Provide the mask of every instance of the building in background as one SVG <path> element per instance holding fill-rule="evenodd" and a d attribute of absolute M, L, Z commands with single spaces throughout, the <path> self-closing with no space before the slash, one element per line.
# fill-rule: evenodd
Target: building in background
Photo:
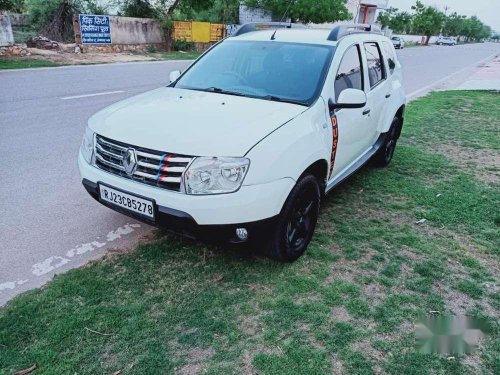
<path fill-rule="evenodd" d="M 356 23 L 361 23 L 372 24 L 376 23 L 379 12 L 384 10 L 388 8 L 388 0 L 347 0 L 347 7 L 349 11 L 353 16 L 352 21 Z"/>

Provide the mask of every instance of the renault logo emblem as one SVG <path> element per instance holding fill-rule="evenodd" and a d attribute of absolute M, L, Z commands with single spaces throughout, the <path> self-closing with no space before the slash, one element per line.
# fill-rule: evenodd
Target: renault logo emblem
<path fill-rule="evenodd" d="M 134 173 L 136 169 L 137 165 L 137 160 L 136 153 L 135 149 L 131 148 L 128 148 L 125 152 L 124 156 L 123 154 L 122 164 L 127 175 L 132 176 Z"/>

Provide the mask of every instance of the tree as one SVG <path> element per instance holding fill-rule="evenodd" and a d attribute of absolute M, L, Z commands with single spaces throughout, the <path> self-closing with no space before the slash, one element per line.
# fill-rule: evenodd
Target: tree
<path fill-rule="evenodd" d="M 426 36 L 426 40 L 425 44 L 428 45 L 431 36 L 435 35 L 439 33 L 442 27 L 445 16 L 442 12 L 433 7 L 428 7 L 421 3 L 421 1 L 417 0 L 416 4 L 412 8 L 415 12 L 413 19 L 413 29 L 418 33 L 422 34 Z"/>
<path fill-rule="evenodd" d="M 125 0 L 121 5 L 120 9 L 118 14 L 128 17 L 149 18 L 154 18 L 158 16 L 158 12 L 152 4 L 147 0 Z"/>
<path fill-rule="evenodd" d="M 377 20 L 382 26 L 382 28 L 388 27 L 392 30 L 397 33 L 406 33 L 410 32 L 411 28 L 412 19 L 412 15 L 407 12 L 400 11 L 396 8 L 391 7 L 379 15 Z"/>
<path fill-rule="evenodd" d="M 397 14 L 398 10 L 398 8 L 391 7 L 386 10 L 380 13 L 377 19 L 380 24 L 381 24 L 382 28 L 390 27 L 393 19 Z"/>
<path fill-rule="evenodd" d="M 465 21 L 466 20 L 466 16 L 460 15 L 455 12 L 446 17 L 446 18 L 444 22 L 443 30 L 443 34 L 447 36 L 457 36 L 461 35 L 461 31 L 463 30 Z"/>
<path fill-rule="evenodd" d="M 269 11 L 280 20 L 288 9 L 286 16 L 294 20 L 298 20 L 304 23 L 320 23 L 347 20 L 351 18 L 346 6 L 346 0 L 292 0 L 288 1 L 278 0 L 246 0 L 245 4 L 250 7 L 257 8 L 262 8 Z"/>
<path fill-rule="evenodd" d="M 24 1 L 22 0 L 0 0 L 0 12 L 5 11 L 10 11 L 18 13 L 21 13 L 24 9 Z"/>

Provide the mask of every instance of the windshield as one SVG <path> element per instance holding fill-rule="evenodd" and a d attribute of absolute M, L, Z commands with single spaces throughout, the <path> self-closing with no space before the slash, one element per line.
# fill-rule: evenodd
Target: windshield
<path fill-rule="evenodd" d="M 175 87 L 189 89 L 215 92 L 252 97 L 270 100 L 290 102 L 309 106 L 317 98 L 326 74 L 331 57 L 335 47 L 318 45 L 274 42 L 240 41 L 230 41 L 226 40 L 215 47 L 192 66 L 186 72 L 176 83 Z"/>
<path fill-rule="evenodd" d="M 398 41 L 400 39 L 397 37 L 393 37 L 390 39 Z"/>

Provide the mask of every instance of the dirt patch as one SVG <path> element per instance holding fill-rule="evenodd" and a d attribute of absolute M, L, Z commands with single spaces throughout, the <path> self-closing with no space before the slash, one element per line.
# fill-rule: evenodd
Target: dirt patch
<path fill-rule="evenodd" d="M 495 150 L 489 149 L 474 149 L 467 147 L 452 143 L 446 143 L 433 145 L 433 151 L 443 154 L 446 158 L 460 168 L 465 168 L 469 171 L 471 171 L 483 182 L 494 184 L 500 183 L 500 153 Z"/>
<path fill-rule="evenodd" d="M 203 349 L 197 348 L 193 348 L 188 351 L 187 356 L 188 360 L 188 364 L 184 366 L 179 370 L 179 374 L 184 375 L 194 375 L 199 374 L 205 369 L 207 360 L 215 354 L 214 350 L 211 348 Z"/>
<path fill-rule="evenodd" d="M 74 51 L 62 50 L 48 50 L 33 48 L 27 48 L 31 55 L 26 58 L 48 60 L 57 63 L 62 63 L 71 65 L 84 64 L 109 63 L 114 62 L 150 61 L 158 59 L 153 56 L 147 56 L 139 54 L 125 53 L 74 53 Z"/>
<path fill-rule="evenodd" d="M 346 374 L 346 372 L 341 361 L 339 359 L 337 354 L 335 352 L 332 356 L 332 375 L 342 375 Z"/>
<path fill-rule="evenodd" d="M 331 309 L 331 316 L 335 318 L 335 320 L 338 320 L 344 322 L 349 322 L 354 320 L 354 318 L 352 317 L 344 306 L 338 306 Z"/>

